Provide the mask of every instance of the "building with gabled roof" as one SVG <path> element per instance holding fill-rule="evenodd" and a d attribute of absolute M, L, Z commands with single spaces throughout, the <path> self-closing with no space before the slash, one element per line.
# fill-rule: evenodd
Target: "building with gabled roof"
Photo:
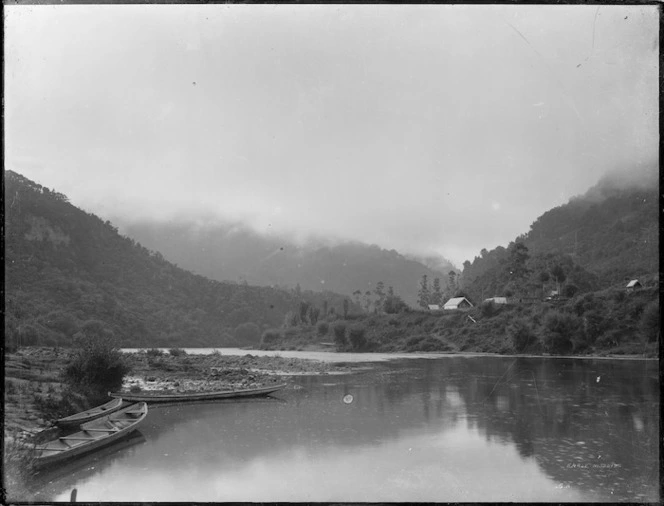
<path fill-rule="evenodd" d="M 627 291 L 632 291 L 636 289 L 642 288 L 642 284 L 640 283 L 638 279 L 634 279 L 630 281 L 629 282 L 626 286 Z"/>
<path fill-rule="evenodd" d="M 507 297 L 492 297 L 484 300 L 484 302 L 492 302 L 496 304 L 505 304 L 509 303 Z"/>
<path fill-rule="evenodd" d="M 455 297 L 450 299 L 444 304 L 443 309 L 446 310 L 463 310 L 472 308 L 473 304 L 464 297 Z"/>

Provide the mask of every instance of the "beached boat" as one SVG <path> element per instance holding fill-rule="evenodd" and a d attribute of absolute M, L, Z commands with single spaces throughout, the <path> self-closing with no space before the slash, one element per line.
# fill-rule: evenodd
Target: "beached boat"
<path fill-rule="evenodd" d="M 122 398 L 127 401 L 155 403 L 160 402 L 178 402 L 197 401 L 226 399 L 261 396 L 265 396 L 284 388 L 287 384 L 279 384 L 259 388 L 232 390 L 188 393 L 181 393 L 177 392 L 171 393 L 151 393 L 147 392 L 135 393 L 109 393 L 110 396 L 115 397 Z"/>
<path fill-rule="evenodd" d="M 112 400 L 104 404 L 76 414 L 56 420 L 56 424 L 61 427 L 77 427 L 82 424 L 93 420 L 100 417 L 114 412 L 118 410 L 122 407 L 123 402 L 122 398 L 113 398 Z"/>
<path fill-rule="evenodd" d="M 118 411 L 81 425 L 81 431 L 67 436 L 60 437 L 36 448 L 35 461 L 36 467 L 41 467 L 55 463 L 77 456 L 83 455 L 121 439 L 133 432 L 146 417 L 148 410 L 147 404 L 143 402 L 128 406 Z"/>

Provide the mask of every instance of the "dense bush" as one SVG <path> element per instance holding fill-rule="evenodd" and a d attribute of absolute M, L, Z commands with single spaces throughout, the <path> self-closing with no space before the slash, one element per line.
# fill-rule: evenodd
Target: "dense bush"
<path fill-rule="evenodd" d="M 346 334 L 346 323 L 337 323 L 333 326 L 334 338 L 335 343 L 338 350 L 344 349 L 347 345 Z"/>
<path fill-rule="evenodd" d="M 157 348 L 151 348 L 146 351 L 146 353 L 147 357 L 151 358 L 160 357 L 164 355 L 163 351 Z"/>
<path fill-rule="evenodd" d="M 562 295 L 565 297 L 570 297 L 568 298 L 574 297 L 579 290 L 579 289 L 576 285 L 572 284 L 568 284 L 563 288 Z"/>
<path fill-rule="evenodd" d="M 124 376 L 129 373 L 130 369 L 119 349 L 115 345 L 114 340 L 91 332 L 78 339 L 78 348 L 71 361 L 64 369 L 63 378 L 73 392 L 80 393 L 92 402 L 105 399 L 108 391 L 117 390 L 121 388 Z"/>
<path fill-rule="evenodd" d="M 540 338 L 543 346 L 546 351 L 550 353 L 561 354 L 568 354 L 578 347 L 583 347 L 585 344 L 582 321 L 575 315 L 554 310 L 548 312 L 544 318 L 543 326 Z"/>
<path fill-rule="evenodd" d="M 263 334 L 261 338 L 261 345 L 268 345 L 273 344 L 277 342 L 281 339 L 281 333 L 277 330 L 272 329 L 270 330 L 266 330 Z"/>
<path fill-rule="evenodd" d="M 531 327 L 524 318 L 515 318 L 507 327 L 506 331 L 507 335 L 510 340 L 512 345 L 517 353 L 523 353 L 535 340 L 535 336 Z"/>
<path fill-rule="evenodd" d="M 492 301 L 484 302 L 480 305 L 480 310 L 482 317 L 486 318 L 490 318 L 497 313 L 497 308 L 496 304 Z"/>
<path fill-rule="evenodd" d="M 367 346 L 367 340 L 365 336 L 365 328 L 359 325 L 355 325 L 348 329 L 348 339 L 353 351 L 362 351 L 366 350 Z"/>
<path fill-rule="evenodd" d="M 169 351 L 170 355 L 176 357 L 184 356 L 188 354 L 187 353 L 184 349 L 178 348 L 171 348 Z"/>
<path fill-rule="evenodd" d="M 657 300 L 648 304 L 643 311 L 640 320 L 640 331 L 646 342 L 656 341 L 660 331 L 660 310 L 659 301 Z"/>
<path fill-rule="evenodd" d="M 320 336 L 326 336 L 329 330 L 329 323 L 325 322 L 326 321 L 322 321 L 317 324 L 317 334 Z"/>

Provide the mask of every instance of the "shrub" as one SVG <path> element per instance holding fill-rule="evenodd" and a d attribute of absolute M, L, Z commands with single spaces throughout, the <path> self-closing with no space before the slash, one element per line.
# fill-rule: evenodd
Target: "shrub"
<path fill-rule="evenodd" d="M 289 328 L 284 331 L 284 337 L 287 339 L 293 339 L 298 334 L 298 330 L 295 328 Z"/>
<path fill-rule="evenodd" d="M 526 350 L 534 341 L 535 336 L 530 326 L 526 320 L 522 318 L 515 318 L 507 328 L 506 332 L 515 350 L 520 353 Z"/>
<path fill-rule="evenodd" d="M 64 390 L 60 396 L 50 393 L 45 396 L 37 395 L 34 396 L 34 404 L 36 409 L 42 418 L 49 421 L 55 420 L 92 407 L 97 400 L 102 395 L 85 395 L 90 393 L 77 391 L 69 387 Z"/>
<path fill-rule="evenodd" d="M 169 351 L 170 355 L 175 357 L 186 356 L 187 354 L 188 353 L 184 350 L 180 348 L 171 348 Z"/>
<path fill-rule="evenodd" d="M 272 329 L 270 330 L 266 330 L 263 334 L 261 338 L 261 345 L 269 345 L 275 343 L 281 339 L 281 333 L 277 330 Z"/>
<path fill-rule="evenodd" d="M 579 289 L 576 285 L 572 284 L 568 284 L 563 288 L 562 295 L 565 297 L 572 298 L 579 290 Z"/>
<path fill-rule="evenodd" d="M 601 336 L 607 329 L 612 327 L 614 324 L 613 320 L 603 312 L 598 310 L 589 310 L 583 316 L 583 328 L 588 343 L 591 344 L 595 342 L 599 336 Z"/>
<path fill-rule="evenodd" d="M 604 334 L 598 337 L 596 343 L 599 347 L 604 348 L 616 347 L 620 344 L 624 334 L 624 331 L 621 329 L 614 329 L 603 333 Z"/>
<path fill-rule="evenodd" d="M 640 323 L 640 330 L 643 337 L 647 342 L 651 342 L 657 340 L 660 329 L 660 309 L 658 301 L 653 301 L 646 306 L 641 316 Z"/>
<path fill-rule="evenodd" d="M 337 349 L 343 349 L 347 346 L 346 335 L 346 324 L 339 322 L 341 323 L 337 323 L 333 326 L 334 338 Z"/>
<path fill-rule="evenodd" d="M 427 337 L 424 335 L 415 335 L 417 336 L 413 336 L 409 337 L 406 341 L 406 345 L 408 349 L 413 348 L 417 346 L 422 341 Z"/>
<path fill-rule="evenodd" d="M 317 324 L 317 334 L 320 336 L 326 336 L 329 330 L 329 325 L 326 321 L 322 321 Z"/>
<path fill-rule="evenodd" d="M 367 341 L 365 335 L 365 328 L 359 325 L 355 325 L 349 329 L 348 334 L 349 341 L 351 346 L 354 351 L 361 351 L 365 350 L 367 345 Z"/>
<path fill-rule="evenodd" d="M 582 322 L 580 318 L 572 314 L 562 312 L 553 310 L 547 313 L 544 319 L 543 327 L 541 337 L 542 345 L 547 352 L 561 354 L 567 354 L 580 345 L 585 345 Z"/>
<path fill-rule="evenodd" d="M 483 318 L 490 318 L 496 314 L 497 310 L 497 308 L 493 301 L 486 301 L 488 302 L 483 302 L 480 306 L 480 312 Z"/>
<path fill-rule="evenodd" d="M 160 357 L 165 354 L 164 353 L 163 351 L 157 348 L 151 348 L 146 351 L 146 355 L 149 357 Z"/>
<path fill-rule="evenodd" d="M 384 312 L 388 314 L 396 314 L 402 312 L 408 311 L 408 305 L 398 296 L 394 295 L 392 296 L 387 296 L 384 302 L 383 307 Z"/>
<path fill-rule="evenodd" d="M 64 368 L 63 379 L 71 388 L 85 394 L 86 398 L 96 400 L 103 395 L 104 397 L 109 390 L 117 390 L 122 386 L 123 378 L 130 370 L 121 352 L 115 345 L 114 341 L 106 336 L 95 335 L 94 333 L 88 333 L 78 339 L 79 347 L 69 364 Z"/>

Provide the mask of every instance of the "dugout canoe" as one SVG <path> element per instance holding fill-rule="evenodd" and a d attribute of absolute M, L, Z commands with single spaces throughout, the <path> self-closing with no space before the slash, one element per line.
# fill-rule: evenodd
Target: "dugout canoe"
<path fill-rule="evenodd" d="M 110 414 L 118 410 L 122 407 L 123 402 L 123 398 L 113 398 L 112 400 L 104 404 L 79 413 L 56 420 L 57 425 L 64 428 L 77 427 L 84 423 L 86 423 L 102 416 Z"/>
<path fill-rule="evenodd" d="M 110 444 L 123 438 L 136 430 L 147 414 L 148 408 L 146 403 L 142 402 L 127 407 L 81 425 L 81 431 L 67 436 L 60 437 L 43 445 L 36 447 L 35 460 L 35 466 L 39 468 L 63 461 L 78 456 L 83 455 Z"/>
<path fill-rule="evenodd" d="M 125 392 L 119 393 L 109 393 L 110 396 L 124 399 L 125 401 L 154 403 L 165 402 L 181 402 L 228 399 L 248 397 L 266 396 L 284 388 L 287 384 L 279 384 L 265 387 L 246 389 L 218 391 L 201 392 L 193 393 L 129 393 Z"/>

